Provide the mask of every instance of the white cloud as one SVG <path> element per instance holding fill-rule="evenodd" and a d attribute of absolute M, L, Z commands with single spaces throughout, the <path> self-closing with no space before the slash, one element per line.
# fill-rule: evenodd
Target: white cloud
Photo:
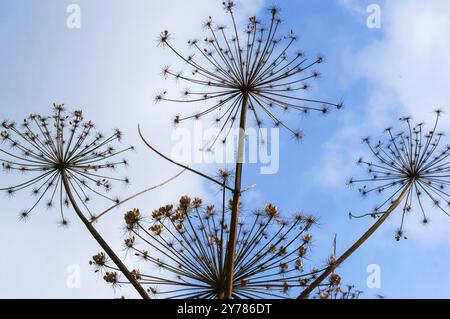
<path fill-rule="evenodd" d="M 365 8 L 362 6 L 360 0 L 358 3 L 358 0 L 338 0 L 338 4 L 340 5 L 350 12 L 354 14 L 359 14 L 357 15 L 363 14 L 367 13 L 366 12 Z"/>
<path fill-rule="evenodd" d="M 384 35 L 382 39 L 356 53 L 356 71 L 362 79 L 367 79 L 373 86 L 373 96 L 394 95 L 400 107 L 418 118 L 430 118 L 430 110 L 440 107 L 450 111 L 450 3 L 446 1 L 435 1 L 431 2 L 415 1 L 400 2 L 396 1 L 389 1 L 382 7 L 382 15 L 385 22 L 382 31 Z M 394 102 L 387 98 L 385 105 Z M 450 125 L 450 118 L 447 117 L 445 123 Z"/>
<path fill-rule="evenodd" d="M 326 154 L 326 160 L 324 160 L 321 167 L 320 166 L 321 173 L 315 175 L 315 182 L 324 186 L 340 189 L 344 186 L 347 178 L 352 174 L 354 163 L 356 162 L 356 158 L 349 158 L 349 154 L 354 157 L 356 147 L 354 143 L 342 143 L 343 141 L 358 140 L 358 129 L 353 126 L 351 122 L 347 121 L 341 123 L 343 128 L 337 138 L 332 138 L 323 145 L 322 144 L 323 153 Z"/>
<path fill-rule="evenodd" d="M 346 64 L 342 66 L 343 77 L 339 80 L 351 91 L 354 85 L 360 82 L 366 83 L 369 92 L 362 105 L 348 106 L 342 118 L 341 127 L 324 146 L 324 152 L 330 151 L 338 156 L 326 156 L 323 174 L 327 183 L 331 177 L 334 181 L 342 179 L 347 170 L 340 168 L 347 163 L 354 163 L 355 149 L 359 149 L 360 137 L 373 133 L 378 133 L 386 127 L 396 122 L 398 115 L 410 115 L 417 120 L 432 123 L 434 116 L 433 111 L 437 108 L 443 109 L 447 114 L 442 117 L 440 128 L 444 130 L 450 128 L 450 30 L 449 26 L 450 16 L 450 3 L 446 1 L 423 2 L 419 1 L 390 1 L 381 6 L 384 24 L 382 30 L 373 32 L 383 32 L 381 38 L 362 48 L 349 48 L 343 50 L 342 61 L 353 61 L 351 67 Z M 348 5 L 354 2 L 340 0 Z"/>

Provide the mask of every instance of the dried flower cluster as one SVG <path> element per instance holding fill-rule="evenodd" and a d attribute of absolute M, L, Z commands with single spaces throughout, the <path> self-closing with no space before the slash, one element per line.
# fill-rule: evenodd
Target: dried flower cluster
<path fill-rule="evenodd" d="M 363 179 L 349 178 L 348 185 L 360 184 L 358 191 L 363 196 L 373 193 L 388 193 L 382 203 L 369 213 L 350 217 L 372 216 L 376 221 L 342 256 L 336 257 L 336 241 L 334 253 L 322 267 L 305 269 L 313 238 L 310 232 L 317 219 L 300 213 L 284 219 L 275 205 L 271 204 L 244 215 L 241 190 L 246 128 L 251 117 L 259 129 L 267 123 L 286 129 L 299 141 L 303 135 L 301 130 L 293 129 L 283 118 L 284 113 L 292 110 L 304 115 L 314 112 L 328 114 L 331 109 L 341 109 L 343 104 L 309 97 L 310 82 L 321 75 L 314 69 L 325 61 L 322 55 L 310 60 L 302 51 L 293 50 L 298 39 L 292 30 L 286 34 L 280 34 L 283 28 L 279 8 L 270 6 L 268 21 L 251 16 L 242 31 L 236 22 L 234 1 L 228 0 L 223 5 L 231 20 L 230 27 L 216 24 L 210 16 L 203 25 L 207 34 L 202 40 L 192 39 L 187 42 L 192 52 L 186 56 L 174 45 L 170 31 L 163 31 L 158 38 L 159 44 L 174 53 L 189 69 L 188 73 L 173 70 L 170 66 L 163 67 L 162 73 L 165 78 L 171 78 L 193 87 L 184 89 L 180 98 L 170 98 L 165 90 L 155 96 L 155 101 L 211 104 L 193 115 L 176 115 L 173 121 L 176 125 L 188 119 L 200 119 L 212 115 L 220 133 L 209 141 L 206 150 L 212 150 L 218 140 L 225 144 L 233 127 L 240 127 L 235 171 L 221 170 L 214 178 L 174 161 L 163 155 L 150 145 L 139 132 L 145 144 L 168 161 L 220 185 L 221 206 L 205 205 L 202 199 L 182 196 L 176 205 L 165 205 L 147 214 L 138 209 L 129 210 L 124 216 L 126 235 L 124 247 L 142 262 L 143 266 L 130 272 L 92 225 L 102 215 L 123 203 L 119 198 L 109 195 L 114 182 L 131 183 L 128 177 L 119 178 L 106 172 L 128 164 L 127 159 L 117 159 L 125 152 L 133 150 L 132 146 L 118 149 L 113 145 L 121 140 L 122 132 L 116 129 L 109 137 L 97 132 L 93 123 L 84 119 L 81 109 L 68 114 L 63 105 L 53 104 L 53 113 L 49 116 L 32 114 L 20 124 L 4 120 L 0 128 L 0 161 L 4 172 L 21 172 L 23 180 L 0 190 L 12 197 L 18 192 L 29 189 L 35 198 L 33 205 L 19 214 L 25 220 L 42 204 L 50 208 L 56 205 L 60 211 L 62 225 L 69 224 L 63 210 L 71 206 L 105 252 L 93 256 L 90 265 L 103 276 L 103 280 L 114 287 L 130 283 L 143 298 L 156 297 L 192 299 L 243 299 L 309 297 L 324 299 L 357 299 L 363 294 L 352 285 L 344 286 L 336 269 L 364 243 L 398 207 L 402 206 L 402 220 L 395 239 L 404 238 L 404 219 L 417 206 L 421 212 L 424 225 L 430 222 L 425 210 L 425 200 L 450 217 L 450 198 L 447 188 L 450 183 L 450 146 L 441 147 L 444 134 L 437 130 L 442 111 L 436 111 L 436 119 L 431 130 L 426 130 L 424 123 L 414 125 L 410 117 L 399 118 L 405 128 L 397 132 L 393 127 L 385 129 L 386 140 L 373 143 L 370 138 L 362 139 L 374 157 L 373 161 L 360 158 L 357 163 L 366 167 L 370 177 Z M 94 196 L 116 204 L 99 215 L 92 213 L 88 205 Z M 153 187 L 127 198 L 129 200 L 157 187 Z"/>
<path fill-rule="evenodd" d="M 60 209 L 61 225 L 67 225 L 68 221 L 64 214 L 64 208 L 71 205 L 64 186 L 62 174 L 64 172 L 76 197 L 93 219 L 95 215 L 90 212 L 88 205 L 93 195 L 118 204 L 119 199 L 109 195 L 113 182 L 120 182 L 126 184 L 130 182 L 128 178 L 119 178 L 107 175 L 105 171 L 112 171 L 121 166 L 128 165 L 127 160 L 115 158 L 134 147 L 118 149 L 113 144 L 121 140 L 122 132 L 116 129 L 111 135 L 106 137 L 100 133 L 96 132 L 94 124 L 90 121 L 84 121 L 82 111 L 78 110 L 71 113 L 66 112 L 63 105 L 53 104 L 53 115 L 47 116 L 32 114 L 21 123 L 7 121 L 1 122 L 0 133 L 0 160 L 3 170 L 7 172 L 18 172 L 22 176 L 33 175 L 12 186 L 0 189 L 10 197 L 14 196 L 17 192 L 29 189 L 36 200 L 31 207 L 22 211 L 19 216 L 25 220 L 42 202 L 49 208 L 56 206 Z"/>
<path fill-rule="evenodd" d="M 224 266 L 226 249 L 229 233 L 228 226 L 225 221 L 225 211 L 218 211 L 214 205 L 204 205 L 201 199 L 182 196 L 176 206 L 166 205 L 154 211 L 148 216 L 135 209 L 125 214 L 125 222 L 128 233 L 124 245 L 145 263 L 140 270 L 133 271 L 142 286 L 146 287 L 151 295 L 170 298 L 204 298 L 209 299 L 222 298 L 224 293 L 225 275 Z M 314 269 L 305 272 L 304 264 L 312 242 L 312 236 L 309 232 L 316 221 L 315 217 L 298 214 L 290 222 L 280 217 L 277 207 L 269 204 L 263 209 L 254 211 L 252 215 L 239 223 L 239 232 L 234 279 L 233 298 L 288 298 L 291 292 L 306 286 L 322 269 Z M 105 281 L 115 284 L 127 282 L 110 281 L 117 276 L 117 270 L 105 262 L 104 255 L 100 254 L 93 257 L 92 264 L 98 269 L 105 269 Z M 331 276 L 330 283 L 320 287 L 327 291 L 336 293 L 340 283 L 340 276 Z M 147 264 L 155 266 L 149 268 Z"/>
<path fill-rule="evenodd" d="M 422 223 L 429 224 L 429 218 L 425 210 L 425 202 L 428 198 L 434 207 L 450 217 L 450 196 L 446 188 L 450 183 L 449 179 L 450 175 L 450 149 L 448 145 L 441 147 L 443 134 L 437 130 L 442 111 L 438 110 L 436 114 L 436 119 L 431 129 L 426 131 L 424 123 L 413 125 L 410 117 L 400 118 L 400 122 L 404 124 L 405 130 L 395 132 L 393 128 L 386 128 L 385 133 L 387 138 L 385 142 L 379 141 L 373 144 L 369 138 L 363 138 L 364 142 L 369 148 L 374 157 L 375 161 L 368 161 L 360 158 L 357 164 L 366 166 L 371 178 L 365 179 L 349 179 L 348 185 L 359 183 L 365 184 L 357 189 L 363 197 L 371 193 L 388 193 L 387 198 L 381 205 L 377 205 L 372 212 L 360 216 L 350 215 L 355 217 L 371 216 L 375 218 L 385 214 L 385 207 L 389 206 L 402 192 L 406 190 L 403 203 L 401 224 L 396 234 L 397 241 L 404 237 L 404 218 L 412 212 L 414 204 L 419 209 L 422 215 Z"/>
<path fill-rule="evenodd" d="M 449 181 L 450 163 L 448 159 L 450 149 L 447 144 L 442 151 L 439 147 L 442 141 L 444 134 L 437 131 L 439 120 L 443 111 L 437 110 L 434 124 L 432 130 L 426 131 L 422 122 L 414 126 L 410 117 L 403 117 L 399 119 L 406 127 L 404 131 L 394 132 L 394 128 L 387 128 L 385 132 L 388 138 L 385 142 L 379 141 L 372 145 L 369 136 L 362 140 L 369 148 L 376 161 L 366 161 L 362 158 L 358 159 L 358 164 L 366 166 L 371 177 L 366 179 L 358 179 L 350 178 L 347 184 L 364 183 L 358 190 L 363 197 L 371 193 L 381 193 L 388 192 L 388 197 L 381 205 L 377 205 L 373 212 L 357 216 L 350 213 L 350 217 L 361 218 L 367 216 L 371 216 L 377 220 L 364 234 L 300 294 L 299 299 L 306 298 L 338 267 L 370 238 L 399 206 L 403 205 L 402 217 L 400 227 L 397 231 L 395 237 L 398 241 L 405 237 L 403 227 L 405 216 L 412 211 L 413 202 L 417 202 L 423 217 L 423 221 L 426 225 L 429 221 L 424 209 L 424 200 L 428 198 L 436 208 L 449 215 L 445 207 L 450 206 L 449 195 L 446 191 Z"/>
<path fill-rule="evenodd" d="M 181 99 L 167 97 L 166 91 L 156 94 L 155 102 L 166 101 L 186 103 L 211 101 L 211 106 L 190 116 L 177 115 L 174 119 L 175 124 L 190 119 L 199 119 L 213 113 L 215 123 L 223 134 L 219 135 L 208 145 L 208 149 L 212 148 L 219 138 L 225 144 L 231 128 L 242 120 L 242 112 L 249 112 L 258 127 L 262 127 L 265 117 L 273 126 L 286 128 L 297 139 L 302 139 L 302 132 L 290 128 L 281 118 L 282 114 L 289 110 L 299 111 L 303 114 L 308 114 L 313 111 L 328 115 L 331 108 L 342 109 L 343 103 L 332 103 L 307 97 L 306 93 L 310 87 L 309 81 L 318 78 L 321 74 L 313 68 L 324 62 L 322 55 L 312 59 L 306 58 L 304 52 L 293 50 L 298 38 L 292 30 L 287 34 L 281 34 L 282 20 L 279 15 L 280 9 L 274 6 L 268 9 L 270 16 L 267 25 L 256 17 L 251 17 L 242 31 L 237 24 L 234 13 L 235 5 L 233 1 L 225 1 L 224 6 L 231 18 L 231 27 L 214 23 L 210 16 L 203 25 L 207 33 L 202 40 L 192 39 L 187 42 L 193 53 L 184 56 L 174 45 L 169 31 L 163 31 L 158 38 L 159 45 L 168 48 L 191 69 L 189 74 L 173 70 L 169 65 L 163 68 L 162 73 L 165 78 L 171 78 L 194 87 L 183 90 Z"/>
<path fill-rule="evenodd" d="M 315 299 L 359 299 L 363 291 L 355 289 L 355 286 L 351 285 L 347 285 L 343 287 L 339 284 L 333 284 L 331 281 L 330 284 L 324 288 L 318 287 L 318 293 Z"/>
<path fill-rule="evenodd" d="M 309 81 L 319 77 L 320 73 L 313 69 L 325 61 L 322 56 L 309 60 L 302 51 L 294 51 L 295 42 L 299 39 L 292 30 L 286 34 L 281 34 L 282 24 L 279 7 L 269 7 L 269 21 L 264 22 L 256 17 L 251 17 L 242 31 L 237 23 L 234 12 L 235 6 L 234 0 L 223 1 L 225 11 L 230 15 L 231 27 L 215 23 L 210 16 L 203 25 L 207 33 L 203 40 L 192 39 L 187 42 L 194 52 L 185 56 L 173 43 L 170 32 L 166 30 L 161 33 L 158 39 L 159 45 L 169 49 L 191 69 L 189 74 L 173 70 L 169 65 L 162 69 L 163 76 L 194 86 L 194 90 L 186 87 L 181 98 L 166 97 L 166 91 L 156 94 L 155 102 L 165 101 L 187 103 L 212 103 L 204 109 L 192 115 L 186 116 L 177 115 L 174 119 L 174 125 L 189 119 L 200 119 L 210 114 L 214 114 L 214 121 L 220 132 L 202 147 L 207 151 L 213 151 L 215 145 L 218 140 L 225 144 L 235 126 L 239 128 L 233 200 L 230 222 L 230 239 L 227 249 L 226 266 L 227 278 L 225 298 L 231 298 L 235 262 L 239 213 L 238 206 L 240 202 L 245 140 L 244 136 L 248 123 L 248 118 L 253 118 L 259 130 L 264 124 L 264 118 L 276 127 L 286 128 L 296 140 L 302 139 L 303 135 L 301 130 L 291 128 L 288 123 L 281 118 L 283 113 L 290 110 L 298 111 L 302 114 L 308 114 L 312 111 L 328 115 L 331 108 L 342 109 L 343 103 L 333 103 L 309 97 L 305 93 L 310 87 Z M 265 143 L 262 133 L 260 142 Z"/>

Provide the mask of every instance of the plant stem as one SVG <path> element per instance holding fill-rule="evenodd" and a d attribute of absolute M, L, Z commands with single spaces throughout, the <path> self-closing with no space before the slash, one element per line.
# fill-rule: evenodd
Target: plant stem
<path fill-rule="evenodd" d="M 224 299 L 232 299 L 235 253 L 236 255 L 237 232 L 239 216 L 239 206 L 241 191 L 241 184 L 244 152 L 245 146 L 245 138 L 246 120 L 248 99 L 248 95 L 244 93 L 242 102 L 240 118 L 240 124 L 237 159 L 235 174 L 235 185 L 233 194 L 233 198 L 231 216 L 230 234 L 228 243 L 226 259 L 225 260 L 225 268 L 226 270 L 225 275 L 226 279 L 225 288 L 225 292 Z"/>
<path fill-rule="evenodd" d="M 150 299 L 144 288 L 139 284 L 134 276 L 130 272 L 120 259 L 109 246 L 103 238 L 84 215 L 78 205 L 74 197 L 70 186 L 69 179 L 66 172 L 62 169 L 62 179 L 66 193 L 74 209 L 78 216 L 84 224 L 94 238 L 102 248 L 105 252 L 111 259 L 130 282 L 141 296 L 144 299 Z"/>
<path fill-rule="evenodd" d="M 308 298 L 310 293 L 315 289 L 337 268 L 363 244 L 386 220 L 390 215 L 400 204 L 411 189 L 414 183 L 414 180 L 411 180 L 399 196 L 391 205 L 388 209 L 359 239 L 330 266 L 311 284 L 301 293 L 297 299 L 304 299 Z"/>
<path fill-rule="evenodd" d="M 116 204 L 115 204 L 104 211 L 97 216 L 96 215 L 94 221 L 97 221 L 106 214 L 112 210 L 124 204 L 129 201 L 146 193 L 150 191 L 154 190 L 167 184 L 172 181 L 178 177 L 186 171 L 186 169 L 184 169 L 184 170 L 167 180 L 155 186 L 153 186 L 137 193 L 123 200 Z"/>

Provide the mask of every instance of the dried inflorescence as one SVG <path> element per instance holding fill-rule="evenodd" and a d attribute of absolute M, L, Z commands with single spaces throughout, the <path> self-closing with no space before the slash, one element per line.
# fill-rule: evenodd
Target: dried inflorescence
<path fill-rule="evenodd" d="M 172 42 L 170 32 L 166 30 L 161 33 L 158 39 L 160 45 L 168 48 L 191 69 L 190 75 L 175 71 L 169 66 L 163 68 L 162 73 L 165 78 L 172 78 L 191 86 L 195 89 L 185 88 L 180 99 L 167 97 L 167 91 L 156 94 L 155 102 L 166 101 L 185 103 L 211 101 L 211 106 L 190 116 L 175 115 L 174 124 L 190 119 L 199 119 L 214 113 L 214 122 L 220 129 L 220 133 L 207 147 L 212 148 L 219 138 L 225 143 L 232 127 L 238 124 L 242 117 L 241 110 L 245 106 L 258 127 L 262 127 L 264 118 L 277 127 L 283 127 L 290 131 L 295 139 L 302 139 L 302 131 L 292 129 L 281 118 L 284 111 L 293 110 L 308 114 L 312 111 L 328 115 L 331 108 L 342 109 L 343 103 L 332 103 L 307 97 L 305 93 L 310 87 L 309 81 L 321 76 L 313 68 L 324 62 L 324 58 L 320 56 L 311 60 L 305 57 L 302 51 L 291 52 L 298 38 L 292 31 L 285 35 L 280 35 L 282 21 L 279 15 L 279 8 L 273 6 L 269 10 L 269 17 L 267 25 L 255 17 L 250 17 L 245 29 L 240 31 L 235 18 L 233 1 L 228 1 L 223 3 L 231 19 L 231 28 L 215 24 L 210 16 L 203 25 L 208 34 L 202 40 L 194 39 L 187 41 L 193 52 L 189 55 L 183 55 Z"/>
<path fill-rule="evenodd" d="M 224 218 L 225 211 L 219 212 L 214 205 L 204 205 L 201 199 L 182 196 L 176 206 L 167 205 L 155 210 L 150 214 L 143 214 L 137 209 L 125 213 L 125 222 L 128 233 L 124 245 L 143 261 L 158 268 L 160 273 L 145 265 L 133 273 L 139 274 L 139 283 L 147 288 L 151 295 L 174 298 L 223 298 L 225 286 L 225 257 L 229 231 Z M 312 236 L 309 232 L 316 221 L 315 217 L 298 214 L 290 221 L 281 218 L 278 209 L 269 203 L 265 208 L 254 212 L 239 223 L 239 231 L 234 278 L 233 298 L 263 298 L 272 297 L 279 298 L 288 297 L 291 291 L 307 286 L 323 269 L 304 270 L 304 263 L 312 242 Z M 110 282 L 111 273 L 118 273 L 116 268 L 105 263 L 101 255 L 96 255 L 90 263 L 105 270 L 107 282 Z M 113 284 L 127 283 L 119 280 Z"/>
<path fill-rule="evenodd" d="M 91 261 L 88 263 L 91 265 L 95 265 L 99 267 L 102 267 L 106 265 L 108 261 L 107 256 L 102 252 L 103 253 L 98 253 L 98 254 L 93 256 Z"/>
<path fill-rule="evenodd" d="M 363 292 L 360 290 L 355 289 L 355 285 L 343 285 L 341 276 L 335 272 L 332 272 L 329 276 L 324 284 L 318 285 L 313 295 L 313 299 L 358 299 Z M 327 263 L 331 268 L 336 262 L 336 238 L 335 236 L 334 245 L 334 253 L 327 259 Z"/>
<path fill-rule="evenodd" d="M 10 196 L 27 189 L 31 189 L 31 193 L 36 199 L 32 207 L 21 211 L 20 218 L 27 218 L 44 200 L 47 207 L 57 206 L 61 212 L 61 225 L 67 225 L 68 221 L 64 215 L 64 208 L 71 205 L 63 180 L 63 174 L 67 178 L 72 192 L 86 210 L 90 213 L 91 219 L 95 219 L 95 215 L 90 212 L 88 205 L 92 197 L 102 198 L 115 203 L 119 203 L 119 199 L 109 195 L 113 182 L 120 182 L 126 184 L 130 182 L 128 178 L 119 178 L 107 175 L 106 171 L 112 171 L 121 166 L 128 165 L 127 159 L 116 159 L 122 154 L 134 148 L 130 146 L 123 149 L 116 149 L 114 144 L 122 139 L 122 132 L 116 129 L 109 137 L 97 132 L 94 125 L 91 121 L 84 121 L 82 110 L 77 110 L 71 113 L 66 112 L 64 106 L 53 104 L 53 115 L 47 116 L 32 114 L 20 124 L 8 121 L 1 122 L 0 155 L 0 160 L 3 170 L 7 172 L 20 172 L 24 177 L 26 172 L 32 176 L 12 186 L 0 189 Z"/>
<path fill-rule="evenodd" d="M 351 285 L 342 286 L 334 283 L 330 280 L 329 285 L 324 287 L 319 287 L 317 295 L 316 294 L 315 299 L 359 299 L 363 291 L 355 289 L 355 286 Z M 334 275 L 330 277 L 338 276 L 339 275 Z"/>
<path fill-rule="evenodd" d="M 402 193 L 406 192 L 403 198 L 402 218 L 400 226 L 396 233 L 397 241 L 404 237 L 404 219 L 413 209 L 413 204 L 417 206 L 421 212 L 423 224 L 429 224 L 429 219 L 425 210 L 425 199 L 430 200 L 433 206 L 449 216 L 450 198 L 447 187 L 450 183 L 449 179 L 450 175 L 450 149 L 449 145 L 440 148 L 444 135 L 437 130 L 438 123 L 443 111 L 437 110 L 436 119 L 431 129 L 426 131 L 424 123 L 413 125 L 410 117 L 400 118 L 400 122 L 405 126 L 405 131 L 395 132 L 393 128 L 388 128 L 384 131 L 388 138 L 385 142 L 379 141 L 373 145 L 368 137 L 362 140 L 369 148 L 376 162 L 367 161 L 362 158 L 358 159 L 358 164 L 366 166 L 370 175 L 369 179 L 349 179 L 348 185 L 359 183 L 365 184 L 357 190 L 364 196 L 373 193 L 388 193 L 387 199 L 370 213 L 358 216 L 350 214 L 351 217 L 371 216 L 375 218 L 384 215 L 386 207 L 391 205 Z"/>

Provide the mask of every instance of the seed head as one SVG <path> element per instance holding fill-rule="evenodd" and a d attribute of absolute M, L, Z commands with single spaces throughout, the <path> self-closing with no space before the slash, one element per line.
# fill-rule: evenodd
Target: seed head
<path fill-rule="evenodd" d="M 276 127 L 285 128 L 297 141 L 303 137 L 300 131 L 292 128 L 282 118 L 284 111 L 295 111 L 305 114 L 312 112 L 327 114 L 333 109 L 341 109 L 344 102 L 334 103 L 307 97 L 302 94 L 310 87 L 308 83 L 320 77 L 320 73 L 312 69 L 324 63 L 324 57 L 320 55 L 309 60 L 301 50 L 293 50 L 298 37 L 292 30 L 281 36 L 282 22 L 279 16 L 280 8 L 273 6 L 268 9 L 269 14 L 265 22 L 255 17 L 250 17 L 241 34 L 234 15 L 235 2 L 226 0 L 223 4 L 230 17 L 232 26 L 228 28 L 222 25 L 216 25 L 210 16 L 203 24 L 203 28 L 208 34 L 203 37 L 204 41 L 189 40 L 188 45 L 195 53 L 183 55 L 170 38 L 169 31 L 163 31 L 159 38 L 159 43 L 168 48 L 186 65 L 192 69 L 191 75 L 183 75 L 166 67 L 162 72 L 164 77 L 179 80 L 196 88 L 184 91 L 182 99 L 171 98 L 161 93 L 157 94 L 155 102 L 165 101 L 185 103 L 210 102 L 208 107 L 197 113 L 189 116 L 177 116 L 176 124 L 189 119 L 200 119 L 211 114 L 218 114 L 220 133 L 202 149 L 212 149 L 217 141 L 225 143 L 231 129 L 239 124 L 239 115 L 246 104 L 249 117 L 253 117 L 259 130 L 263 124 L 263 116 Z"/>
<path fill-rule="evenodd" d="M 88 198 L 95 196 L 117 204 L 117 198 L 105 194 L 111 190 L 113 182 L 121 181 L 129 184 L 129 178 L 119 178 L 110 175 L 106 171 L 114 170 L 125 164 L 125 160 L 117 161 L 115 157 L 133 148 L 116 149 L 113 145 L 121 139 L 122 133 L 117 129 L 110 136 L 105 138 L 101 133 L 96 133 L 94 124 L 90 121 L 83 121 L 84 114 L 80 109 L 71 113 L 67 112 L 63 104 L 53 104 L 53 113 L 49 116 L 32 114 L 22 121 L 21 126 L 5 120 L 2 124 L 3 130 L 0 134 L 3 142 L 0 146 L 0 162 L 6 172 L 19 172 L 23 180 L 19 181 L 16 185 L 0 189 L 11 196 L 18 192 L 29 188 L 36 197 L 36 202 L 28 209 L 20 214 L 27 217 L 43 203 L 49 208 L 58 207 L 61 215 L 61 225 L 67 226 L 68 222 L 64 214 L 64 208 L 69 206 L 68 188 L 73 195 L 74 201 L 79 201 L 89 213 Z"/>
<path fill-rule="evenodd" d="M 424 123 L 413 125 L 411 117 L 401 117 L 399 120 L 404 129 L 395 134 L 395 127 L 385 129 L 385 141 L 380 140 L 375 143 L 371 143 L 371 139 L 367 137 L 363 139 L 373 156 L 373 161 L 360 158 L 356 163 L 366 167 L 370 177 L 363 179 L 350 179 L 348 184 L 363 184 L 357 191 L 365 197 L 371 193 L 386 194 L 386 198 L 381 205 L 377 205 L 372 212 L 361 215 L 350 214 L 350 217 L 359 217 L 369 216 L 377 218 L 383 215 L 387 206 L 392 205 L 402 192 L 407 191 L 402 202 L 402 215 L 401 224 L 395 236 L 396 240 L 404 239 L 404 226 L 405 216 L 411 214 L 416 207 L 420 212 L 424 221 L 428 224 L 429 219 L 426 212 L 426 199 L 435 207 L 446 215 L 450 216 L 449 205 L 450 196 L 447 190 L 449 182 L 450 163 L 449 159 L 450 151 L 447 145 L 442 150 L 439 146 L 443 143 L 444 135 L 437 131 L 438 126 L 442 111 L 435 111 L 436 118 L 431 131 L 426 131 Z"/>

